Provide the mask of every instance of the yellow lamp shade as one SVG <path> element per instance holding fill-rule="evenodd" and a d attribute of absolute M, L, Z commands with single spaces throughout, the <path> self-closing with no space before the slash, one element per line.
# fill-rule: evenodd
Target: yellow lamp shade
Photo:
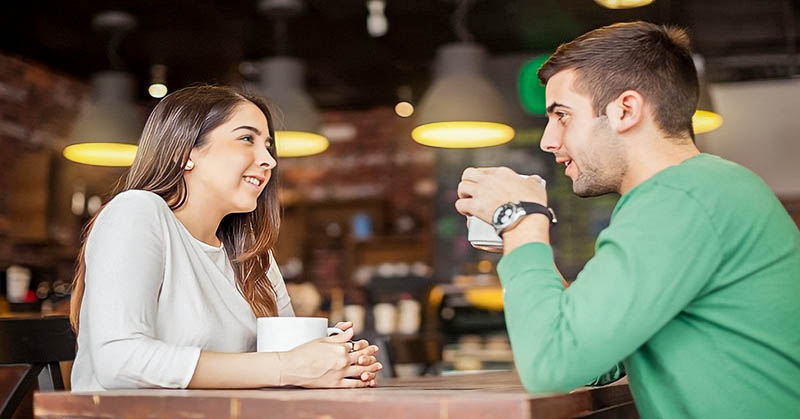
<path fill-rule="evenodd" d="M 63 153 L 64 157 L 72 161 L 89 165 L 106 166 L 123 167 L 130 166 L 134 160 L 138 147 L 131 144 L 102 142 L 98 143 L 81 143 L 70 145 L 64 148 Z"/>
<path fill-rule="evenodd" d="M 411 133 L 413 139 L 418 143 L 429 146 L 447 148 L 471 148 L 493 146 L 507 143 L 513 139 L 515 132 L 509 125 L 495 122 L 475 121 L 449 121 L 424 124 L 417 127 Z"/>
<path fill-rule="evenodd" d="M 329 142 L 327 138 L 321 135 L 303 131 L 276 131 L 276 148 L 278 157 L 300 157 L 314 155 L 324 152 L 329 146 Z"/>
<path fill-rule="evenodd" d="M 473 288 L 465 290 L 464 295 L 465 298 L 469 303 L 478 308 L 495 311 L 500 311 L 504 310 L 503 291 L 501 287 L 484 287 L 482 288 Z"/>
<path fill-rule="evenodd" d="M 623 9 L 640 7 L 645 6 L 651 4 L 655 0 L 596 0 L 594 1 L 604 7 L 611 9 Z"/>
<path fill-rule="evenodd" d="M 699 134 L 715 130 L 721 126 L 723 122 L 722 116 L 714 112 L 703 110 L 696 110 L 692 118 L 692 123 L 695 134 Z"/>

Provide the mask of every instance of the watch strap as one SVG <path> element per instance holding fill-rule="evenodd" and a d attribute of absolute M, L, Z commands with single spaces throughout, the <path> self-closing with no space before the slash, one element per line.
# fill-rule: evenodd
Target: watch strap
<path fill-rule="evenodd" d="M 554 212 L 551 208 L 545 206 L 538 203 L 521 201 L 518 205 L 522 208 L 526 215 L 539 213 L 546 215 L 552 224 L 557 223 L 557 219 Z"/>

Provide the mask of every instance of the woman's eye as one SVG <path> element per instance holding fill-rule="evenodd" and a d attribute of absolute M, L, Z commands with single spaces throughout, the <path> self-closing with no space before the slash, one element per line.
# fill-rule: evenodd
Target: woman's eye
<path fill-rule="evenodd" d="M 245 136 L 241 138 L 241 139 L 250 143 L 253 143 L 254 141 L 252 136 Z"/>

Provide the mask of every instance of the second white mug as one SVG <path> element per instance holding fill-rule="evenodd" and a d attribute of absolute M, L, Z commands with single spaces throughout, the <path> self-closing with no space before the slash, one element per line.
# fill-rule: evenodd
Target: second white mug
<path fill-rule="evenodd" d="M 316 339 L 336 334 L 344 333 L 341 329 L 328 327 L 328 319 L 319 317 L 262 317 L 257 319 L 257 352 L 282 352 L 291 350 L 296 347 Z"/>

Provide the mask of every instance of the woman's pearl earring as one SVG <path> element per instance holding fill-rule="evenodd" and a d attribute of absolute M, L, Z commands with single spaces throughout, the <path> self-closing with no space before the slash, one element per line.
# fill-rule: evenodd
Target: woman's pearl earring
<path fill-rule="evenodd" d="M 187 171 L 191 171 L 194 167 L 194 163 L 192 160 L 188 160 L 186 164 L 184 169 Z"/>

